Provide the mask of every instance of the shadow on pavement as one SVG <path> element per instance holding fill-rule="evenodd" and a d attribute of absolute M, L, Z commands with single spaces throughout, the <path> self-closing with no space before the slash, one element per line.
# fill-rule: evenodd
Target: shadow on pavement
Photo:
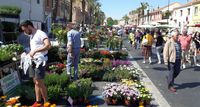
<path fill-rule="evenodd" d="M 200 67 L 196 67 L 195 66 L 194 71 L 200 71 Z"/>
<path fill-rule="evenodd" d="M 104 98 L 103 100 L 102 96 L 94 95 L 89 98 L 90 100 L 90 104 L 93 105 L 104 105 L 105 103 Z"/>
<path fill-rule="evenodd" d="M 187 83 L 179 84 L 175 84 L 177 85 L 176 89 L 181 89 L 190 88 L 194 88 L 200 86 L 200 82 L 194 82 L 192 83 Z"/>
<path fill-rule="evenodd" d="M 153 67 L 152 69 L 159 71 L 164 71 L 169 70 L 165 67 Z"/>

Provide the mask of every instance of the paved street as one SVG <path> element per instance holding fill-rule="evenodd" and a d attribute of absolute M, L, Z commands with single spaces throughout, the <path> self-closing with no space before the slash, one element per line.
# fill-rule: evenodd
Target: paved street
<path fill-rule="evenodd" d="M 133 58 L 132 60 L 136 61 L 145 72 L 167 101 L 171 106 L 172 107 L 199 107 L 200 105 L 200 98 L 199 100 L 200 92 L 200 68 L 196 67 L 189 67 L 189 64 L 187 69 L 182 70 L 178 77 L 175 80 L 177 91 L 176 93 L 172 93 L 167 90 L 167 84 L 166 79 L 165 77 L 167 73 L 167 69 L 165 65 L 163 64 L 157 64 L 156 59 L 155 53 L 155 49 L 153 49 L 153 64 L 149 65 L 148 63 L 144 64 L 142 62 L 143 59 L 141 55 L 141 50 L 136 50 L 132 48 L 128 42 L 129 41 L 124 41 L 124 46 L 130 51 L 131 55 Z"/>

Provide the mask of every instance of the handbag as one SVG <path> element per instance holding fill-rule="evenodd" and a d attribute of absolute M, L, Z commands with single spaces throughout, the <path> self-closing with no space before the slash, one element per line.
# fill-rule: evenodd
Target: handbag
<path fill-rule="evenodd" d="M 148 43 L 148 39 L 147 41 L 146 36 L 142 41 L 142 45 L 147 45 Z"/>

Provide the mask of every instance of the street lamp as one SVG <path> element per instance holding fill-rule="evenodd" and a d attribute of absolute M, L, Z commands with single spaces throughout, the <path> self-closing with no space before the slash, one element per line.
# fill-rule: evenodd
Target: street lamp
<path fill-rule="evenodd" d="M 168 0 L 168 13 L 169 11 L 170 0 Z M 167 19 L 167 24 L 169 24 L 169 16 Z"/>

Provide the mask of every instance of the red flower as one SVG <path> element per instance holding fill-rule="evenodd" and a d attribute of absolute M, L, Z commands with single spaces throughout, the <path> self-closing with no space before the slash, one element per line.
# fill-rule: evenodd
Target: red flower
<path fill-rule="evenodd" d="M 105 55 L 111 54 L 110 53 L 110 52 L 106 50 L 102 50 L 101 49 L 100 54 Z"/>

